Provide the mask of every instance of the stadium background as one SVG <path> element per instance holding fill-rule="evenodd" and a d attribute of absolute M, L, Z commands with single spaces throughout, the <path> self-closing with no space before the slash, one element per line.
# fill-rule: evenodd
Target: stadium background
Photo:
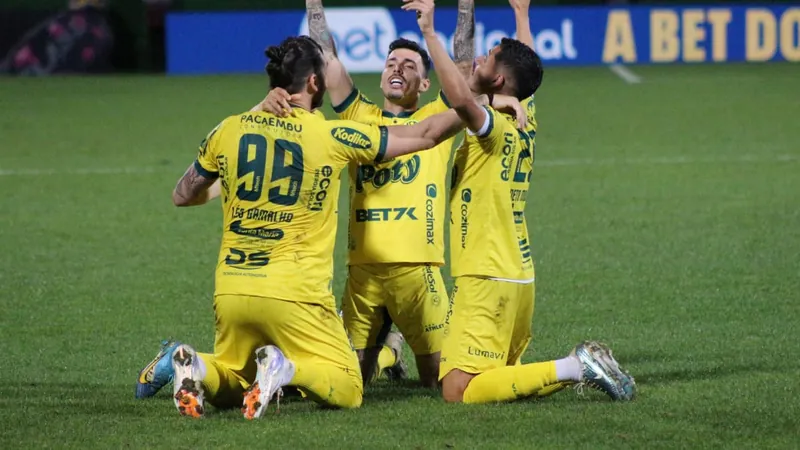
<path fill-rule="evenodd" d="M 582 399 L 570 391 L 545 400 L 475 407 L 444 405 L 434 392 L 380 382 L 369 390 L 359 411 L 321 411 L 308 403 L 291 401 L 261 423 L 245 423 L 237 412 L 224 412 L 197 424 L 177 417 L 167 393 L 145 403 L 133 400 L 134 376 L 157 350 L 159 338 L 173 336 L 209 350 L 213 342 L 212 277 L 220 231 L 218 207 L 178 210 L 170 204 L 169 192 L 194 156 L 196 145 L 221 118 L 250 108 L 266 91 L 260 43 L 253 73 L 164 77 L 165 59 L 159 17 L 138 1 L 110 2 L 116 41 L 113 63 L 117 76 L 0 77 L 0 349 L 0 448 L 128 447 L 415 448 L 795 448 L 800 441 L 798 396 L 800 309 L 800 207 L 800 126 L 800 66 L 789 62 L 696 64 L 594 65 L 568 66 L 548 65 L 537 105 L 540 130 L 528 212 L 538 275 L 534 340 L 525 361 L 558 358 L 584 337 L 606 340 L 640 384 L 640 398 L 631 404 L 613 405 L 591 392 Z M 4 54 L 26 30 L 63 9 L 64 1 L 4 0 L 0 6 L 0 54 Z M 175 11 L 263 10 L 265 5 L 295 9 L 297 2 L 217 1 L 177 1 Z M 357 74 L 354 81 L 374 99 L 381 98 L 375 74 Z M 335 293 L 343 291 L 345 255 L 340 245 L 335 252 Z M 535 33 L 543 28 L 536 18 L 566 3 L 541 8 L 536 4 L 531 17 Z M 743 7 L 785 11 L 797 3 L 747 4 Z M 698 9 L 735 10 L 739 5 L 706 1 Z M 339 243 L 346 235 L 347 214 L 340 214 Z M 214 48 L 183 48 L 201 58 Z M 276 38 L 270 24 L 264 24 L 263 40 Z M 744 45 L 746 35 L 729 36 L 732 45 Z M 789 53 L 800 44 L 794 27 Z M 659 3 L 670 10 L 684 6 L 677 3 Z M 354 6 L 329 0 L 325 6 Z"/>

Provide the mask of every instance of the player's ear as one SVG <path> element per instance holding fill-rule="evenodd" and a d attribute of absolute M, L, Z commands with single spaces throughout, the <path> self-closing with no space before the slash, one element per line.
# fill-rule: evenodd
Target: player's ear
<path fill-rule="evenodd" d="M 428 78 L 422 78 L 421 81 L 419 89 L 420 92 L 426 92 L 430 89 L 431 83 L 430 79 Z"/>
<path fill-rule="evenodd" d="M 311 94 L 314 94 L 318 92 L 319 88 L 318 80 L 316 74 L 312 73 L 307 79 L 307 86 L 306 90 Z"/>

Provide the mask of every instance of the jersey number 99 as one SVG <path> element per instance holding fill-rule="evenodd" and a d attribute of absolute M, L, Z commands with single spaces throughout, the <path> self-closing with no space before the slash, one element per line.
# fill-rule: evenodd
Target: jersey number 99
<path fill-rule="evenodd" d="M 294 205 L 298 201 L 304 173 L 303 166 L 303 152 L 301 147 L 296 143 L 278 139 L 273 142 L 272 163 L 272 169 L 267 198 L 270 203 L 287 206 Z M 237 198 L 244 201 L 256 202 L 261 199 L 264 186 L 264 179 L 267 166 L 268 142 L 265 136 L 258 134 L 246 134 L 241 137 L 239 144 L 237 178 L 239 182 L 236 192 Z M 285 179 L 289 180 L 288 189 L 285 193 L 281 192 L 281 186 L 276 183 Z M 243 180 L 249 173 L 253 175 L 251 187 L 247 187 L 247 182 Z M 252 159 L 250 148 L 254 149 Z"/>

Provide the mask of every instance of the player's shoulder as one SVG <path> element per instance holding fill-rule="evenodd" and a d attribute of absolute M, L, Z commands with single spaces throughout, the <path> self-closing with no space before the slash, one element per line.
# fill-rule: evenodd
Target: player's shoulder
<path fill-rule="evenodd" d="M 350 94 L 346 97 L 344 101 L 337 105 L 333 105 L 333 110 L 338 114 L 345 113 L 349 108 L 355 104 L 367 107 L 368 108 L 373 107 L 379 110 L 376 104 L 369 99 L 361 90 L 354 86 Z"/>
<path fill-rule="evenodd" d="M 416 111 L 415 116 L 423 116 L 432 115 L 447 109 L 452 108 L 446 97 L 443 91 L 439 91 L 434 99 L 426 103 Z"/>

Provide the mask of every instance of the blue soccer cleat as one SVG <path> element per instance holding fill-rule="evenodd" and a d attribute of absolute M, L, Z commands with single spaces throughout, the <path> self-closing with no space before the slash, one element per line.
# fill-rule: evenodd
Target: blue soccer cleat
<path fill-rule="evenodd" d="M 604 344 L 593 341 L 587 341 L 576 346 L 572 353 L 580 361 L 582 369 L 582 379 L 577 386 L 588 386 L 605 393 L 613 400 L 629 401 L 634 399 L 636 395 L 636 386 L 634 378 L 628 373 L 620 368 L 618 363 L 614 358 L 610 349 Z"/>
<path fill-rule="evenodd" d="M 169 357 L 173 351 L 180 343 L 176 341 L 163 340 L 161 349 L 155 357 L 145 368 L 140 371 L 136 388 L 136 398 L 141 399 L 153 397 L 159 390 L 170 383 L 173 379 L 174 375 L 174 371 Z"/>

